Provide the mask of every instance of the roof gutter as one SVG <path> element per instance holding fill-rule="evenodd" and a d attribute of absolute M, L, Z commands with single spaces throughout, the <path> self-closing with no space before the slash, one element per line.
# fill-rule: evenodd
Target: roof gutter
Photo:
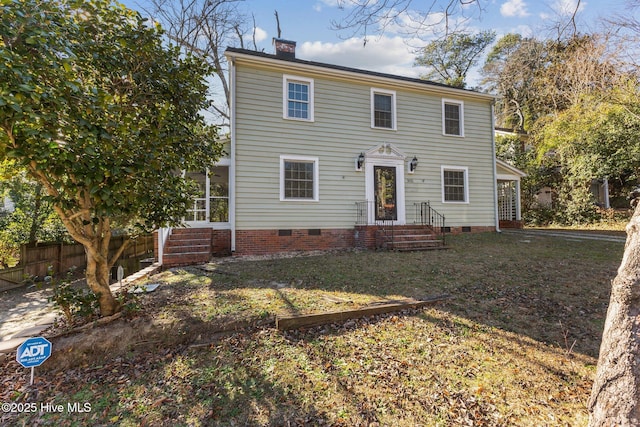
<path fill-rule="evenodd" d="M 454 95 L 488 101 L 495 102 L 496 96 L 488 94 L 430 83 L 426 81 L 419 82 L 407 77 L 390 75 L 345 67 L 336 67 L 329 65 L 318 64 L 306 62 L 302 60 L 286 60 L 269 56 L 258 56 L 235 51 L 226 51 L 225 55 L 230 61 L 239 60 L 249 65 L 259 66 L 281 70 L 285 67 L 294 70 L 307 72 L 333 79 L 340 78 L 353 82 L 357 82 L 370 85 L 374 82 L 378 82 L 404 89 L 410 88 L 416 90 L 451 96 Z"/>

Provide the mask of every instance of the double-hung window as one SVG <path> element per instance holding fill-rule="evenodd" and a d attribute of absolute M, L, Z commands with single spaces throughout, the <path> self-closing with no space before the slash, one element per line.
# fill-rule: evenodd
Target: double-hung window
<path fill-rule="evenodd" d="M 396 130 L 396 93 L 393 91 L 371 88 L 371 127 L 374 128 Z"/>
<path fill-rule="evenodd" d="M 283 75 L 283 118 L 288 119 L 310 121 L 314 121 L 314 83 L 313 79 L 306 78 L 288 75 Z"/>
<path fill-rule="evenodd" d="M 462 101 L 443 99 L 442 102 L 442 111 L 443 135 L 458 136 L 464 137 L 464 105 Z"/>
<path fill-rule="evenodd" d="M 468 203 L 469 199 L 468 194 L 468 167 L 446 166 L 441 166 L 442 192 L 442 199 L 443 203 Z"/>
<path fill-rule="evenodd" d="M 280 156 L 280 201 L 319 201 L 318 187 L 318 179 L 319 175 L 318 166 L 318 158 L 306 156 Z"/>

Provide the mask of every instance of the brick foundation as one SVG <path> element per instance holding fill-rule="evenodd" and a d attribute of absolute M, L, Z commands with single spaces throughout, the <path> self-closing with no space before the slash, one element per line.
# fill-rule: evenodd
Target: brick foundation
<path fill-rule="evenodd" d="M 298 229 L 266 230 L 236 230 L 236 248 L 235 255 L 259 255 L 283 252 L 325 250 L 358 248 L 363 249 L 376 249 L 376 233 L 380 226 L 356 226 L 352 229 Z M 225 256 L 231 254 L 231 230 L 212 230 L 212 256 Z M 466 232 L 476 233 L 481 232 L 494 232 L 496 227 L 484 226 L 448 227 L 447 234 L 458 234 Z M 157 262 L 158 244 L 157 231 L 154 235 L 154 250 Z"/>
<path fill-rule="evenodd" d="M 500 228 L 517 229 L 522 229 L 524 226 L 523 221 L 509 220 L 500 220 L 499 223 Z"/>
<path fill-rule="evenodd" d="M 495 226 L 457 226 L 455 227 L 450 227 L 450 230 L 447 230 L 447 234 L 453 234 L 453 235 L 470 232 L 472 233 L 491 232 L 495 232 L 496 230 Z"/>
<path fill-rule="evenodd" d="M 213 256 L 226 256 L 231 254 L 231 230 L 213 230 L 212 237 L 212 252 Z"/>
<path fill-rule="evenodd" d="M 257 255 L 284 252 L 341 249 L 354 248 L 354 229 L 295 229 L 291 230 L 236 230 L 236 255 Z"/>

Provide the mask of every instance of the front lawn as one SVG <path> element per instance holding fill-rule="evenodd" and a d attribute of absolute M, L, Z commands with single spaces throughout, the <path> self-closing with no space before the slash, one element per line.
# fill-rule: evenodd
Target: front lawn
<path fill-rule="evenodd" d="M 0 423 L 51 425 L 343 425 L 347 426 L 484 425 L 586 425 L 588 401 L 611 284 L 624 249 L 621 243 L 488 233 L 450 237 L 448 251 L 404 253 L 382 252 L 339 252 L 310 256 L 257 260 L 221 260 L 204 268 L 193 267 L 166 271 L 151 279 L 162 286 L 142 299 L 143 311 L 108 325 L 53 340 L 54 356 L 36 371 L 36 385 L 28 387 L 29 373 L 10 357 L 0 364 L 0 401 L 67 404 L 90 403 L 91 411 L 80 413 L 76 411 L 0 414 Z M 429 309 L 404 312 L 281 333 L 270 325 L 275 314 L 312 313 L 355 308 L 379 301 L 433 296 L 447 293 L 451 298 Z"/>

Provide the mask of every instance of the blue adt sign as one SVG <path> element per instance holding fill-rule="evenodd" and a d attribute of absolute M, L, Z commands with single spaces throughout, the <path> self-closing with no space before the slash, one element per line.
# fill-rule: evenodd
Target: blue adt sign
<path fill-rule="evenodd" d="M 16 359 L 22 366 L 27 368 L 41 365 L 51 354 L 52 344 L 46 339 L 42 337 L 36 337 L 34 338 L 29 338 L 17 348 Z"/>

